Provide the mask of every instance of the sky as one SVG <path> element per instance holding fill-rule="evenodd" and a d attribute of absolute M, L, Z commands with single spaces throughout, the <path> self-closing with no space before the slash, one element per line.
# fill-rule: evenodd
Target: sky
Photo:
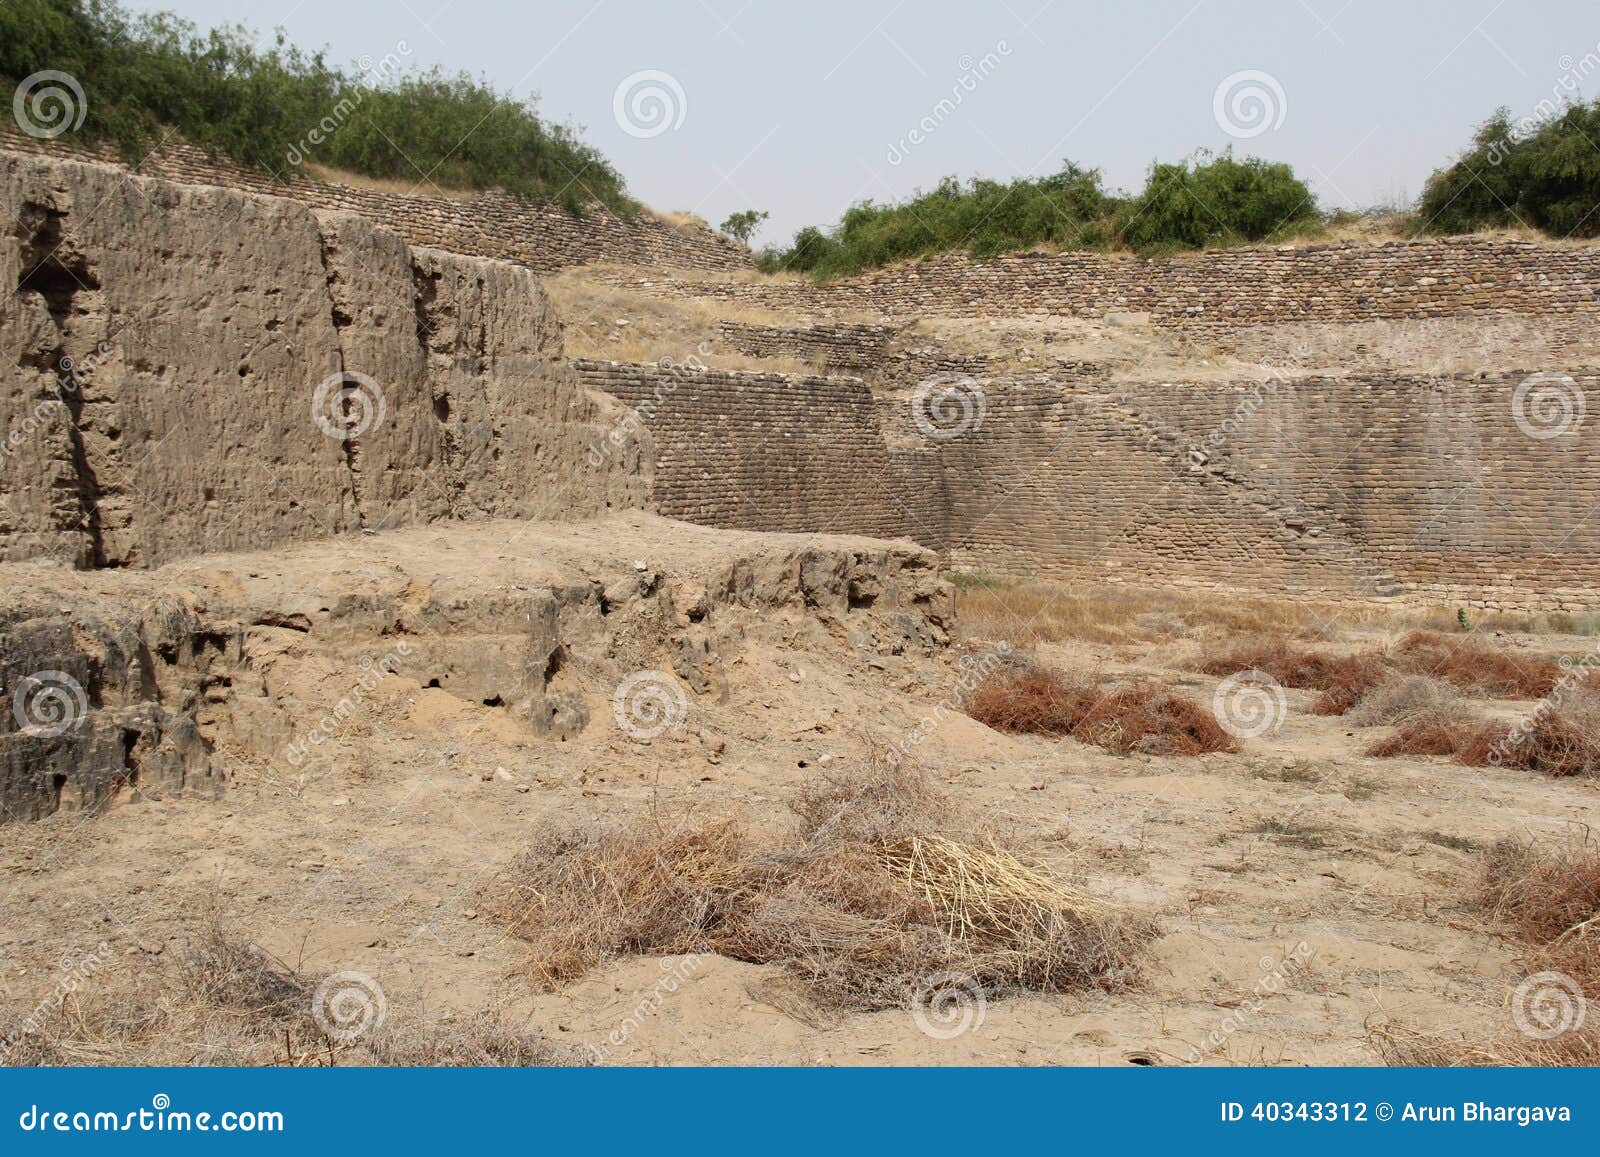
<path fill-rule="evenodd" d="M 1100 169 L 1110 188 L 1138 189 L 1151 162 L 1183 159 L 1201 148 L 1290 162 L 1326 208 L 1402 203 L 1416 198 L 1431 171 L 1452 159 L 1497 106 L 1534 117 L 1541 103 L 1600 96 L 1600 5 L 1591 0 L 1146 0 L 924 0 L 676 0 L 672 3 L 602 0 L 124 0 L 129 8 L 174 11 L 202 25 L 241 22 L 265 39 L 279 26 L 302 48 L 326 48 L 333 63 L 366 68 L 389 57 L 409 67 L 467 71 L 536 104 L 550 120 L 573 124 L 620 169 L 632 194 L 659 210 L 695 212 L 715 225 L 736 209 L 767 211 L 757 242 L 785 242 L 804 224 L 831 224 L 854 201 L 902 199 L 950 174 L 1004 179 L 1052 174 L 1066 161 Z"/>

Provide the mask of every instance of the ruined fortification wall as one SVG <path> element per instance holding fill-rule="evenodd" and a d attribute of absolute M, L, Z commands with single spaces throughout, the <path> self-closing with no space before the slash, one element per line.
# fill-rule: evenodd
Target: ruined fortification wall
<path fill-rule="evenodd" d="M 626 220 L 603 206 L 591 205 L 580 218 L 555 202 L 532 202 L 493 191 L 457 199 L 421 192 L 405 195 L 300 177 L 277 180 L 265 172 L 212 156 L 181 142 L 170 141 L 160 150 L 143 157 L 135 168 L 140 174 L 190 185 L 213 185 L 264 195 L 290 198 L 315 209 L 357 212 L 397 232 L 406 242 L 468 255 L 510 261 L 541 272 L 602 261 L 665 268 L 728 270 L 748 268 L 752 263 L 750 251 L 705 228 L 673 226 L 645 211 Z M 40 141 L 0 129 L 0 149 L 119 165 L 112 149 Z"/>
<path fill-rule="evenodd" d="M 1036 313 L 1097 318 L 1116 312 L 1148 312 L 1155 323 L 1205 332 L 1207 327 L 1310 321 L 1492 317 L 1509 314 L 1567 317 L 1575 327 L 1600 318 L 1600 247 L 1544 245 L 1509 239 L 1472 237 L 1369 245 L 1349 243 L 1295 247 L 1230 249 L 1150 261 L 1124 255 L 1081 253 L 1029 253 L 982 260 L 954 254 L 816 286 L 805 282 L 726 282 L 690 279 L 653 279 L 653 292 L 734 301 L 763 308 L 865 310 L 896 316 L 1003 316 Z"/>
<path fill-rule="evenodd" d="M 897 510 L 886 445 L 870 390 L 859 378 L 761 374 L 582 360 L 573 363 L 585 384 L 634 406 L 655 447 L 653 504 L 662 515 L 713 526 L 753 530 L 846 533 L 891 537 L 902 532 L 903 518 Z"/>
<path fill-rule="evenodd" d="M 293 201 L 147 179 L 105 166 L 0 153 L 0 209 L 17 224 L 0 237 L 0 365 L 0 561 L 50 555 L 86 566 L 154 565 L 173 557 L 453 518 L 586 516 L 613 506 L 642 505 L 648 482 L 648 454 L 591 459 L 588 450 L 624 413 L 613 400 L 588 396 L 562 359 L 559 324 L 532 273 L 512 265 L 412 247 L 395 234 L 353 214 L 319 213 Z"/>
<path fill-rule="evenodd" d="M 952 437 L 929 442 L 948 496 L 944 543 L 954 562 L 997 573 L 1196 585 L 1333 598 L 1400 594 L 1493 606 L 1592 607 L 1600 596 L 1600 528 L 1589 520 L 1600 488 L 1600 437 L 1592 423 L 1563 422 L 1560 407 L 1519 392 L 1524 374 L 1461 379 L 1375 377 L 1258 384 L 1178 383 L 1088 386 L 1041 381 L 985 381 L 983 420 Z M 915 397 L 906 391 L 885 401 L 887 430 L 912 426 Z M 1548 382 L 1550 399 L 1595 394 L 1600 378 Z M 928 465 L 921 460 L 898 481 L 903 488 L 926 485 Z"/>

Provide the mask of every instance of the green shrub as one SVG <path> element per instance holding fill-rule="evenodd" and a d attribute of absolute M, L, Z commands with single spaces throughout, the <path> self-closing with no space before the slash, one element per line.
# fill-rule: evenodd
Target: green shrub
<path fill-rule="evenodd" d="M 132 160 L 173 130 L 193 144 L 281 176 L 308 160 L 373 176 L 472 188 L 500 187 L 523 195 L 558 198 L 572 208 L 594 199 L 624 212 L 633 210 L 618 172 L 567 128 L 541 122 L 533 107 L 466 75 L 400 74 L 401 59 L 391 53 L 370 76 L 330 67 L 321 52 L 304 53 L 279 34 L 272 48 L 257 50 L 245 29 L 233 27 L 205 31 L 168 13 L 128 15 L 112 0 L 5 0 L 0 6 L 0 79 L 8 90 L 38 71 L 55 70 L 71 74 L 85 90 L 86 116 L 79 132 L 92 139 L 110 139 Z"/>
<path fill-rule="evenodd" d="M 1155 165 L 1144 192 L 1132 199 L 1104 190 L 1099 172 L 1069 164 L 1052 177 L 1008 181 L 944 179 L 936 188 L 893 206 L 864 201 L 850 208 L 832 232 L 804 227 L 787 250 L 769 249 L 759 259 L 762 269 L 805 271 L 822 278 L 844 275 L 904 260 L 960 251 L 982 258 L 1042 245 L 1071 250 L 1105 250 L 1130 247 L 1146 254 L 1269 239 L 1319 228 L 1321 220 L 1312 194 L 1287 165 L 1225 155 L 1191 167 L 1188 163 Z"/>
<path fill-rule="evenodd" d="M 1529 117 L 1514 125 L 1507 109 L 1500 109 L 1476 131 L 1471 147 L 1453 164 L 1432 174 L 1424 190 L 1418 210 L 1426 231 L 1453 233 L 1524 224 L 1557 236 L 1600 237 L 1600 149 L 1600 103 L 1571 104 L 1539 123 Z"/>
<path fill-rule="evenodd" d="M 1123 241 L 1139 252 L 1271 240 L 1321 224 L 1314 196 L 1288 165 L 1251 158 L 1239 160 L 1226 153 L 1203 163 L 1156 164 L 1141 195 L 1126 207 L 1118 225 Z"/>

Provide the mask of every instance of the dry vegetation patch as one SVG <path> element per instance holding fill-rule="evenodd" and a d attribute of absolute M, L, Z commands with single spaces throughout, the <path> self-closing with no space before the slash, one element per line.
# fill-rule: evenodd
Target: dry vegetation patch
<path fill-rule="evenodd" d="M 1554 777 L 1600 777 L 1600 703 L 1592 697 L 1584 697 L 1557 707 L 1541 710 L 1515 726 L 1433 710 L 1403 722 L 1395 733 L 1369 747 L 1366 754 L 1376 757 L 1411 755 L 1453 756 L 1462 765 L 1507 767 L 1537 772 Z"/>
<path fill-rule="evenodd" d="M 1561 673 L 1556 662 L 1538 657 L 1514 655 L 1467 638 L 1453 637 L 1433 632 L 1417 631 L 1407 635 L 1395 648 L 1395 658 L 1409 670 L 1445 680 L 1467 692 L 1493 698 L 1536 699 L 1549 694 Z"/>
<path fill-rule="evenodd" d="M 520 857 L 491 891 L 493 910 L 528 944 L 534 975 L 550 986 L 613 958 L 638 953 L 713 952 L 741 960 L 777 964 L 807 984 L 815 1001 L 835 1008 L 867 1010 L 908 1005 L 930 978 L 957 975 L 992 992 L 1124 987 L 1137 979 L 1139 955 L 1154 929 L 978 833 L 950 827 L 949 804 L 918 771 L 889 765 L 880 755 L 856 771 L 809 785 L 792 805 L 799 823 L 791 841 L 760 847 L 731 819 L 668 833 L 553 836 Z"/>
<path fill-rule="evenodd" d="M 1001 669 L 983 682 L 971 696 L 966 712 L 976 720 L 1000 731 L 1070 737 L 1121 753 L 1134 751 L 1162 755 L 1191 755 L 1238 750 L 1236 742 L 1207 709 L 1192 700 L 1174 695 L 1153 683 L 1139 682 L 1109 690 L 1070 682 L 1059 672 L 1041 667 Z"/>

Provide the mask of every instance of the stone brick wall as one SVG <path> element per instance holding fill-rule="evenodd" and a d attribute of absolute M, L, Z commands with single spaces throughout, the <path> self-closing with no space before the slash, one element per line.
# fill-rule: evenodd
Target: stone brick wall
<path fill-rule="evenodd" d="M 859 378 L 790 376 L 581 360 L 573 363 L 583 384 L 634 406 L 655 446 L 653 505 L 662 515 L 713 526 L 751 530 L 847 533 L 891 537 L 899 535 L 904 518 L 897 510 L 887 450 L 870 390 Z"/>
<path fill-rule="evenodd" d="M 735 349 L 757 357 L 789 356 L 816 363 L 829 369 L 860 375 L 875 372 L 881 365 L 898 330 L 895 326 L 856 324 L 838 324 L 807 327 L 777 327 L 725 321 L 719 324 L 723 340 Z"/>
<path fill-rule="evenodd" d="M 579 217 L 554 202 L 532 202 L 497 192 L 485 192 L 460 200 L 422 193 L 404 195 L 299 177 L 279 182 L 263 171 L 205 155 L 203 150 L 175 141 L 141 159 L 134 172 L 185 184 L 218 186 L 295 200 L 316 209 L 349 210 L 395 230 L 409 243 L 469 255 L 511 261 L 542 273 L 595 262 L 614 262 L 671 269 L 732 270 L 751 267 L 750 251 L 708 230 L 694 227 L 678 228 L 644 211 L 627 220 L 596 204 Z M 0 149 L 122 165 L 111 148 L 36 141 L 13 130 L 0 129 Z"/>
<path fill-rule="evenodd" d="M 1579 376 L 1551 386 L 1574 405 L 1568 410 L 1518 394 L 1524 375 L 1467 377 L 1314 379 L 1272 385 L 1167 383 L 1117 387 L 1041 381 L 987 381 L 982 424 L 944 441 L 928 441 L 948 496 L 944 543 L 954 562 L 997 573 L 1178 584 L 1338 599 L 1392 594 L 1494 607 L 1550 606 L 1580 610 L 1600 605 L 1600 523 L 1590 519 L 1600 490 L 1600 433 L 1592 421 L 1560 423 L 1600 394 L 1600 378 Z M 913 427 L 912 395 L 905 390 L 885 403 L 884 427 L 891 438 Z M 902 489 L 927 485 L 928 465 L 892 455 Z"/>
<path fill-rule="evenodd" d="M 982 260 L 954 254 L 821 285 L 798 282 L 727 282 L 688 278 L 659 278 L 652 281 L 654 292 L 732 301 L 763 308 L 869 310 L 892 317 L 1047 314 L 1093 317 L 1119 312 L 1146 312 L 1156 324 L 1195 329 L 1268 323 L 1540 315 L 1569 317 L 1575 327 L 1600 321 L 1600 246 L 1556 246 L 1502 238 L 1468 237 L 1370 245 L 1349 243 L 1294 247 L 1229 249 L 1149 261 L 1125 255 L 1081 253 L 1029 253 Z"/>

